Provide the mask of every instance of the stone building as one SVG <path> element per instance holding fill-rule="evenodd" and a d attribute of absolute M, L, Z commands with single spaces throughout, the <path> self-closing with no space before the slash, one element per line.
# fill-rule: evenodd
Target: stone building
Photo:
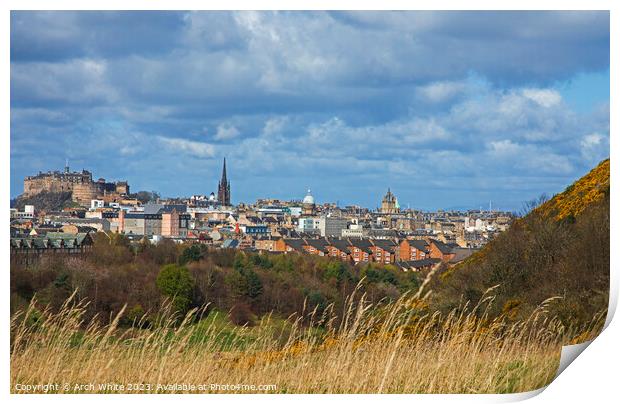
<path fill-rule="evenodd" d="M 397 199 L 394 194 L 393 195 L 388 187 L 387 193 L 383 198 L 381 206 L 381 213 L 386 214 L 394 214 L 400 212 L 400 207 Z"/>
<path fill-rule="evenodd" d="M 91 172 L 84 170 L 80 172 L 71 172 L 67 164 L 63 172 L 57 171 L 40 172 L 34 176 L 27 176 L 24 180 L 24 196 L 28 197 L 33 196 L 45 191 L 57 193 L 62 192 L 72 192 L 72 201 L 89 208 L 92 200 L 97 199 L 107 202 L 115 202 L 121 199 L 125 195 L 129 194 L 129 186 L 126 181 L 112 182 L 107 182 L 103 177 L 93 182 Z"/>

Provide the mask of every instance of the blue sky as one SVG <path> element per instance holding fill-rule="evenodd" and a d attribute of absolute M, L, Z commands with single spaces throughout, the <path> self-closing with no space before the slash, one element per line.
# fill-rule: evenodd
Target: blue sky
<path fill-rule="evenodd" d="M 609 12 L 41 12 L 11 12 L 11 197 L 23 192 L 22 177 L 51 169 L 62 169 L 66 157 L 73 169 L 90 169 L 96 178 L 128 180 L 132 190 L 156 190 L 168 197 L 207 194 L 216 189 L 223 157 L 227 157 L 233 203 L 267 197 L 301 199 L 309 186 L 317 200 L 376 207 L 389 186 L 404 207 L 425 209 L 477 208 L 492 201 L 495 207 L 513 210 L 542 193 L 555 194 L 609 155 Z"/>

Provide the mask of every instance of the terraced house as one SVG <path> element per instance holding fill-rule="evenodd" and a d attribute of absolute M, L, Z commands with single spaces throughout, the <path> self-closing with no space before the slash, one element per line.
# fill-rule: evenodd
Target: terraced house
<path fill-rule="evenodd" d="M 11 259 L 28 263 L 39 258 L 43 255 L 58 254 L 75 254 L 87 252 L 92 248 L 93 240 L 89 233 L 77 233 L 77 234 L 57 232 L 49 232 L 44 235 L 17 237 L 12 237 L 10 243 Z"/>
<path fill-rule="evenodd" d="M 416 240 L 404 239 L 400 241 L 391 239 L 313 237 L 300 237 L 296 238 L 279 238 L 271 240 L 256 241 L 255 248 L 259 250 L 288 253 L 301 253 L 332 257 L 356 264 L 374 262 L 384 264 L 393 264 L 398 263 L 402 270 L 426 268 L 430 267 L 438 262 L 456 263 L 466 258 L 477 250 L 466 248 L 462 248 L 454 244 L 447 244 L 434 239 L 424 240 Z"/>

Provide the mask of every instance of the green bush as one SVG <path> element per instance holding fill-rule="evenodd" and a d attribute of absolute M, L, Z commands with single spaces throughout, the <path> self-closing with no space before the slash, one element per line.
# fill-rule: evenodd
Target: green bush
<path fill-rule="evenodd" d="M 185 266 L 181 266 L 174 264 L 170 264 L 163 267 L 157 277 L 156 284 L 161 293 L 165 296 L 171 299 L 174 310 L 183 315 L 188 311 L 192 301 L 192 294 L 194 286 L 194 280 Z"/>

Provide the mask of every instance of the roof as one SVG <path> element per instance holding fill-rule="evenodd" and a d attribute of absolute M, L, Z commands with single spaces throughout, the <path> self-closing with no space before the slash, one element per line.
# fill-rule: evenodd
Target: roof
<path fill-rule="evenodd" d="M 279 232 L 283 237 L 294 238 L 301 238 L 301 235 L 296 231 L 292 229 L 282 228 L 280 230 L 279 228 Z"/>
<path fill-rule="evenodd" d="M 226 239 L 222 244 L 222 248 L 238 248 L 239 244 L 239 240 L 233 239 Z"/>
<path fill-rule="evenodd" d="M 447 244 L 435 239 L 431 239 L 430 242 L 431 243 L 435 244 L 442 254 L 451 254 L 455 252 L 453 251 L 455 248 L 459 248 L 458 244 L 453 243 Z"/>
<path fill-rule="evenodd" d="M 396 243 L 391 240 L 383 239 L 376 239 L 372 241 L 374 245 L 384 250 L 385 251 L 393 251 L 397 245 Z"/>
<path fill-rule="evenodd" d="M 466 248 L 455 248 L 454 250 L 453 248 L 454 257 L 448 262 L 453 263 L 457 263 L 467 258 L 473 254 L 474 252 L 478 251 L 478 249 Z"/>
<path fill-rule="evenodd" d="M 348 253 L 349 251 L 348 247 L 350 247 L 350 245 L 349 241 L 345 239 L 329 238 L 328 240 L 330 245 L 336 248 L 341 251 L 346 252 Z"/>
<path fill-rule="evenodd" d="M 409 245 L 421 251 L 426 251 L 429 247 L 427 242 L 423 240 L 416 239 L 414 240 L 410 239 L 406 239 L 403 241 L 407 241 Z"/>
<path fill-rule="evenodd" d="M 322 239 L 307 239 L 305 240 L 307 244 L 315 248 L 320 251 L 327 252 L 328 252 L 327 246 L 328 244 L 327 240 L 320 238 Z"/>
<path fill-rule="evenodd" d="M 145 204 L 144 207 L 144 214 L 170 213 L 175 210 L 179 213 L 187 213 L 187 205 L 183 204 Z"/>
<path fill-rule="evenodd" d="M 376 229 L 370 229 L 369 231 L 369 235 L 376 237 L 386 237 L 397 238 L 401 237 L 401 235 L 398 231 L 391 229 L 378 229 L 374 228 Z"/>
<path fill-rule="evenodd" d="M 88 245 L 92 244 L 92 239 L 88 233 L 79 233 L 75 234 L 55 232 L 50 232 L 43 236 L 15 237 L 11 239 L 11 248 L 34 248 L 38 249 L 55 248 L 68 248 L 79 247 L 83 245 Z"/>
<path fill-rule="evenodd" d="M 278 223 L 278 220 L 277 220 L 271 216 L 266 216 L 262 218 L 262 221 L 268 223 Z"/>
<path fill-rule="evenodd" d="M 55 239 L 72 240 L 76 240 L 79 246 L 84 243 L 88 243 L 92 244 L 92 240 L 91 236 L 87 233 L 81 233 L 73 234 L 69 233 L 53 232 L 48 232 L 45 236 L 50 239 Z"/>
<path fill-rule="evenodd" d="M 370 253 L 373 251 L 369 248 L 372 247 L 372 243 L 368 239 L 360 238 L 353 238 L 355 239 L 348 240 L 351 245 L 360 249 L 365 252 Z"/>
<path fill-rule="evenodd" d="M 285 244 L 290 247 L 294 250 L 296 251 L 303 252 L 303 247 L 306 243 L 301 239 L 284 239 Z"/>
<path fill-rule="evenodd" d="M 187 213 L 187 205 L 183 204 L 167 204 L 162 208 L 162 212 L 166 213 L 171 212 L 174 210 L 176 210 L 178 214 L 179 213 Z"/>
<path fill-rule="evenodd" d="M 78 233 L 84 233 L 97 232 L 97 229 L 89 226 L 76 226 L 78 230 Z"/>

